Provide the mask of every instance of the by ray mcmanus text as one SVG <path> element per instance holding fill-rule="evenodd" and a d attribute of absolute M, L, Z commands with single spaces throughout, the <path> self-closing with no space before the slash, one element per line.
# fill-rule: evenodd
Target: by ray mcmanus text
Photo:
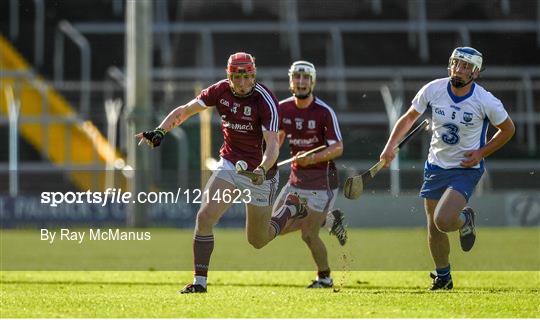
<path fill-rule="evenodd" d="M 55 243 L 55 241 L 72 241 L 80 244 L 87 240 L 90 241 L 147 241 L 151 240 L 151 231 L 122 231 L 118 228 L 114 229 L 100 229 L 74 230 L 63 228 L 57 231 L 53 231 L 48 229 L 40 229 L 40 240 L 49 242 L 51 244 Z"/>

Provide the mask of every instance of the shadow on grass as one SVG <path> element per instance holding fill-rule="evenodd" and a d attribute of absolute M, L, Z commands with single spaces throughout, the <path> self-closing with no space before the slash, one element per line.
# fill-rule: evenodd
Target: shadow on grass
<path fill-rule="evenodd" d="M 428 286 L 416 286 L 406 287 L 373 285 L 366 281 L 358 281 L 356 285 L 335 285 L 331 292 L 338 293 L 353 293 L 358 292 L 376 295 L 381 294 L 410 294 L 414 295 L 433 294 L 466 294 L 491 293 L 539 293 L 540 290 L 535 288 L 526 289 L 518 288 L 489 288 L 467 287 L 454 288 L 453 290 L 435 291 L 428 290 Z M 116 281 L 50 281 L 28 280 L 9 280 L 5 281 L 0 281 L 1 285 L 16 284 L 41 285 L 74 285 L 129 286 L 174 286 L 180 289 L 188 282 L 175 281 L 175 282 L 138 282 Z M 254 283 L 222 282 L 217 282 L 213 283 L 209 283 L 209 287 L 231 287 L 246 288 L 250 287 L 267 288 L 306 288 L 307 285 L 279 283 Z M 321 289 L 312 291 L 319 292 L 328 292 L 328 290 Z"/>

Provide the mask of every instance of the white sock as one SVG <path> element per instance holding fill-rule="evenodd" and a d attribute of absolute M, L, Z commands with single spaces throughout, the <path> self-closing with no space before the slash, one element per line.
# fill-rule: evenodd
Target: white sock
<path fill-rule="evenodd" d="M 201 276 L 195 276 L 194 279 L 193 284 L 197 284 L 202 286 L 206 288 L 207 284 L 207 277 Z"/>
<path fill-rule="evenodd" d="M 320 279 L 317 275 L 317 281 L 322 282 L 328 284 L 332 282 L 332 281 L 331 277 L 321 278 Z"/>
<path fill-rule="evenodd" d="M 333 224 L 335 219 L 334 215 L 329 212 L 328 212 L 326 216 L 326 219 L 324 225 L 321 227 L 327 227 L 329 231 L 330 230 Z"/>
<path fill-rule="evenodd" d="M 467 221 L 467 217 L 462 211 L 459 216 L 459 218 L 463 223 L 462 228 L 464 225 Z"/>

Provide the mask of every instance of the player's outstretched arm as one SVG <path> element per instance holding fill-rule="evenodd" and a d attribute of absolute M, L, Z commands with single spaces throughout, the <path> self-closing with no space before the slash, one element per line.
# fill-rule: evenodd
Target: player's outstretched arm
<path fill-rule="evenodd" d="M 157 128 L 153 130 L 149 131 L 141 132 L 135 135 L 138 140 L 139 138 L 139 145 L 145 142 L 152 147 L 156 147 L 160 145 L 162 140 L 167 132 L 178 126 L 186 120 L 193 115 L 202 111 L 206 108 L 200 104 L 195 98 L 186 104 L 178 107 L 169 113 Z"/>
<path fill-rule="evenodd" d="M 206 109 L 206 107 L 202 106 L 195 98 L 186 104 L 178 107 L 171 111 L 162 122 L 159 127 L 164 129 L 168 132 L 178 126 L 192 116 Z"/>
<path fill-rule="evenodd" d="M 415 110 L 413 106 L 411 106 L 406 113 L 399 118 L 394 127 L 387 142 L 385 147 L 380 156 L 380 160 L 386 161 L 384 167 L 387 168 L 389 167 L 391 162 L 395 157 L 395 148 L 399 142 L 411 128 L 418 118 L 422 114 Z"/>
<path fill-rule="evenodd" d="M 472 167 L 476 165 L 483 159 L 487 157 L 499 149 L 504 145 L 511 139 L 515 132 L 515 127 L 513 122 L 509 116 L 503 122 L 496 126 L 498 130 L 485 146 L 477 150 L 471 150 L 464 153 L 465 159 L 461 162 L 461 166 L 466 167 Z"/>

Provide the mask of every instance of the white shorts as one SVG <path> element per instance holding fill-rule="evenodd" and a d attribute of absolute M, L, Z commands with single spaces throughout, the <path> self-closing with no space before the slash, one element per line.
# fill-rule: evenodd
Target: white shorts
<path fill-rule="evenodd" d="M 216 178 L 219 178 L 232 184 L 237 188 L 241 190 L 250 190 L 250 196 L 251 200 L 249 204 L 262 207 L 265 206 L 271 206 L 274 202 L 276 198 L 279 179 L 279 172 L 276 172 L 275 176 L 265 181 L 260 185 L 254 185 L 248 177 L 236 173 L 235 166 L 231 161 L 221 158 L 209 181 L 211 181 Z"/>
<path fill-rule="evenodd" d="M 308 208 L 315 211 L 325 213 L 332 209 L 337 198 L 338 193 L 338 189 L 319 190 L 307 189 L 302 189 L 292 186 L 288 182 L 282 189 L 278 197 L 277 203 L 284 201 L 288 194 L 292 192 L 298 193 L 300 197 L 306 199 Z"/>

